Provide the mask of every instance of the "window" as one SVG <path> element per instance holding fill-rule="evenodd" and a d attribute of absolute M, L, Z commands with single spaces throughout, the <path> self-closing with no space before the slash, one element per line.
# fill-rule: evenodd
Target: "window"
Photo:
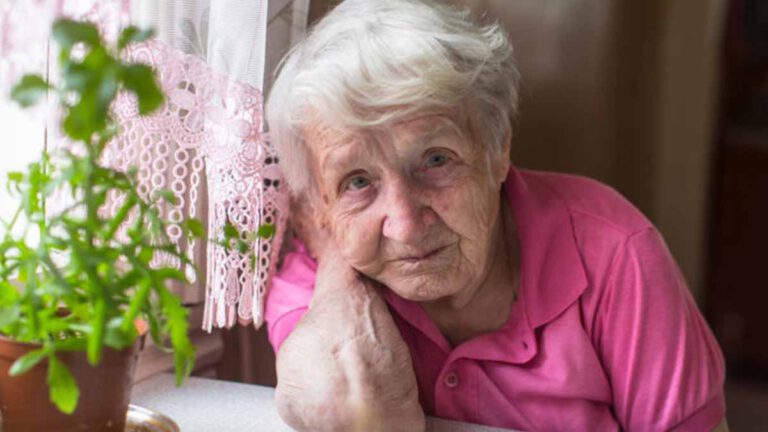
<path fill-rule="evenodd" d="M 9 195 L 7 188 L 7 172 L 25 170 L 27 164 L 39 158 L 44 147 L 45 127 L 41 116 L 35 116 L 32 111 L 22 109 L 14 102 L 5 97 L 0 102 L 0 220 L 10 221 L 17 208 L 18 199 Z"/>

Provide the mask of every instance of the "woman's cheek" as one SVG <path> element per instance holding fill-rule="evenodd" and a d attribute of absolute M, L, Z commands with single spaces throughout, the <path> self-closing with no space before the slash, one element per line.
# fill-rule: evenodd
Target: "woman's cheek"
<path fill-rule="evenodd" d="M 377 255 L 377 250 L 378 241 L 375 230 L 370 229 L 374 224 L 366 218 L 359 216 L 339 217 L 337 225 L 334 230 L 336 241 L 341 253 L 351 265 L 359 270 L 364 270 L 371 265 Z"/>
<path fill-rule="evenodd" d="M 433 200 L 433 207 L 446 225 L 463 239 L 473 242 L 479 241 L 486 236 L 486 232 L 490 230 L 490 226 L 494 220 L 494 209 L 493 200 L 497 198 L 495 192 L 489 189 L 485 182 L 480 183 L 473 178 L 469 177 L 461 182 L 434 195 Z"/>

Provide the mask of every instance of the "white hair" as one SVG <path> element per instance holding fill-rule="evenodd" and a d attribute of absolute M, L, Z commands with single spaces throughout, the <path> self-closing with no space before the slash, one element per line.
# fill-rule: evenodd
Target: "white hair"
<path fill-rule="evenodd" d="M 445 114 L 463 110 L 471 113 L 487 151 L 503 148 L 510 136 L 511 124 L 517 112 L 519 79 L 507 35 L 498 24 L 483 26 L 473 22 L 468 11 L 429 0 L 346 0 L 335 8 L 311 30 L 307 37 L 287 54 L 280 66 L 266 105 L 266 115 L 270 134 L 288 182 L 294 193 L 306 192 L 312 186 L 312 170 L 309 157 L 310 151 L 303 139 L 303 129 L 319 124 L 341 130 L 363 130 L 431 114 Z"/>

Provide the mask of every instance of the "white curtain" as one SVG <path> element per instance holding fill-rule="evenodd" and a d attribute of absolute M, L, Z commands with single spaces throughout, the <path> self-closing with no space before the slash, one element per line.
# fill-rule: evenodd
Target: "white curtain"
<path fill-rule="evenodd" d="M 305 34 L 309 0 L 270 0 L 268 4 L 245 0 L 222 1 L 198 0 L 166 0 L 159 2 L 148 0 L 133 0 L 130 19 L 137 25 L 155 27 L 159 39 L 171 46 L 204 61 L 215 71 L 263 91 L 270 86 L 272 72 L 285 52 Z M 249 382 L 269 382 L 273 372 L 271 362 L 263 360 L 271 358 L 270 347 L 263 343 L 263 337 L 254 338 L 253 328 L 234 328 L 224 338 L 227 343 L 227 357 L 219 370 L 224 378 Z M 194 338 L 200 353 L 197 363 L 217 362 L 222 349 L 203 334 L 198 334 Z M 148 376 L 167 360 L 146 355 L 141 372 Z M 211 316 L 211 299 L 209 298 L 208 314 L 202 313 L 200 307 L 192 307 L 195 323 L 200 324 L 203 319 L 210 325 L 216 318 Z M 185 297 L 190 304 L 202 303 L 204 286 L 200 283 L 197 289 L 186 292 Z M 198 203 L 197 215 L 210 214 L 207 189 Z M 198 249 L 197 258 L 199 263 L 205 262 L 205 255 Z M 217 322 L 218 326 L 230 326 L 230 322 Z"/>
<path fill-rule="evenodd" d="M 137 25 L 155 27 L 159 39 L 177 49 L 202 60 L 216 72 L 265 92 L 271 80 L 271 74 L 285 52 L 305 34 L 309 0 L 271 0 L 267 3 L 244 0 L 221 1 L 199 0 L 166 0 L 159 2 L 148 0 L 133 0 L 130 19 Z M 270 362 L 263 360 L 272 356 L 262 338 L 254 338 L 253 328 L 234 328 L 224 339 L 227 343 L 227 357 L 219 370 L 224 378 L 249 382 L 266 381 L 261 377 L 274 375 Z M 202 333 L 194 336 L 200 355 L 197 363 L 218 362 L 221 354 L 220 340 L 214 341 Z M 151 355 L 144 358 L 141 372 L 148 375 L 162 367 L 167 360 Z M 216 317 L 211 317 L 211 301 L 209 297 L 208 313 L 202 313 L 200 307 L 192 307 L 195 323 L 199 325 L 204 318 L 210 326 Z M 200 192 L 197 215 L 208 215 L 210 211 L 209 200 L 210 195 L 207 190 Z M 199 283 L 197 289 L 186 292 L 185 297 L 190 304 L 202 303 L 205 287 Z M 205 254 L 198 250 L 197 261 L 201 264 L 205 262 Z M 218 326 L 230 326 L 230 322 L 217 322 Z M 200 264 L 199 268 L 212 268 Z"/>
<path fill-rule="evenodd" d="M 186 303 L 192 307 L 193 324 L 203 324 L 208 331 L 215 327 L 230 327 L 238 323 L 260 325 L 263 296 L 276 259 L 288 206 L 286 188 L 264 129 L 262 109 L 262 93 L 277 60 L 305 31 L 309 0 L 0 0 L 0 78 L 0 88 L 5 89 L 24 72 L 47 73 L 47 30 L 55 16 L 65 15 L 97 22 L 108 38 L 114 38 L 121 27 L 129 23 L 156 28 L 157 39 L 132 48 L 128 53 L 129 59 L 152 64 L 158 71 L 158 77 L 167 97 L 163 110 L 149 118 L 139 118 L 130 99 L 123 97 L 116 102 L 115 115 L 123 131 L 107 153 L 105 162 L 117 168 L 139 165 L 140 190 L 146 194 L 157 188 L 172 189 L 181 200 L 178 205 L 162 209 L 172 222 L 179 223 L 186 217 L 196 217 L 206 221 L 210 233 L 219 232 L 224 223 L 231 223 L 245 231 L 254 231 L 263 223 L 275 224 L 278 230 L 274 240 L 258 240 L 253 250 L 244 255 L 205 242 L 189 243 L 178 237 L 179 244 L 193 256 L 202 274 L 194 287 L 178 287 Z M 221 345 L 212 343 L 198 340 L 199 347 L 208 346 L 203 355 L 214 358 Z M 249 266 L 250 254 L 257 254 L 256 269 Z M 160 370 L 159 362 L 152 361 L 148 370 Z M 111 204 L 118 206 L 122 197 L 114 196 Z M 49 121 L 49 135 L 56 132 Z"/>

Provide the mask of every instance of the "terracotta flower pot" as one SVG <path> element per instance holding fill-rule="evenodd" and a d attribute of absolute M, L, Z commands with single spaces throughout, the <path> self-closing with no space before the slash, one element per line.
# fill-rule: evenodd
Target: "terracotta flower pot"
<path fill-rule="evenodd" d="M 49 401 L 49 391 L 46 380 L 47 372 L 47 361 L 42 362 L 24 374 L 14 377 L 8 375 L 9 368 L 21 356 L 39 347 L 34 344 L 22 343 L 0 336 L 0 410 L 2 414 L 2 432 L 56 431 L 61 432 L 76 431 L 123 432 L 135 368 L 140 348 L 141 337 L 132 347 L 119 351 L 106 347 L 101 363 L 95 367 L 88 364 L 85 352 L 59 353 L 58 357 L 70 370 L 79 386 L 80 396 L 78 406 L 72 415 L 63 414 Z"/>

